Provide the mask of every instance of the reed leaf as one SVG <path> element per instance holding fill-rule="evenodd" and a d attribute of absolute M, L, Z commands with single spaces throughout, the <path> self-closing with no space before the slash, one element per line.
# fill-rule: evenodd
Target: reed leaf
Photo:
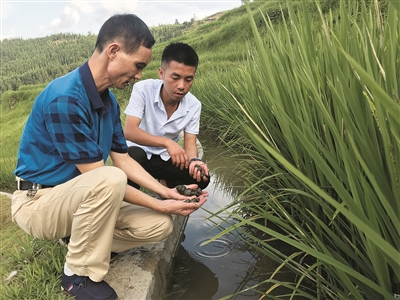
<path fill-rule="evenodd" d="M 219 77 L 218 98 L 203 106 L 212 105 L 216 110 L 211 112 L 221 127 L 213 130 L 243 159 L 245 188 L 228 209 L 234 208 L 229 215 L 240 221 L 218 235 L 223 235 L 235 229 L 254 242 L 248 244 L 300 275 L 297 283 L 286 283 L 296 295 L 305 277 L 315 283 L 315 294 L 308 293 L 308 297 L 339 299 L 389 299 L 400 287 L 400 217 L 400 184 L 398 168 L 400 156 L 399 129 L 399 38 L 400 26 L 398 5 L 389 0 L 387 11 L 381 7 L 386 1 L 341 1 L 328 12 L 322 6 L 323 1 L 288 1 L 281 7 L 282 23 L 277 26 L 266 14 L 264 18 L 266 37 L 261 35 L 250 9 L 246 6 L 255 42 L 249 42 L 248 60 L 227 76 Z M 262 239 L 243 228 L 256 228 L 259 232 L 281 240 L 297 249 L 296 253 L 312 256 L 316 261 L 308 266 L 273 248 Z M 319 21 L 311 18 L 310 10 L 318 11 Z M 271 276 L 272 290 L 280 284 Z M 279 229 L 268 228 L 272 224 Z"/>

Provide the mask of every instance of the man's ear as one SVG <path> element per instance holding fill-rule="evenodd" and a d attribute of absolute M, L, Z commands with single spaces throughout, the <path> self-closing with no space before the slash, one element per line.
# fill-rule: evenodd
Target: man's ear
<path fill-rule="evenodd" d="M 160 79 L 163 79 L 164 75 L 164 71 L 160 66 L 158 69 L 158 74 Z"/>
<path fill-rule="evenodd" d="M 107 46 L 107 53 L 109 57 L 111 60 L 115 59 L 116 55 L 117 55 L 118 51 L 120 51 L 120 47 L 118 43 L 112 43 Z"/>

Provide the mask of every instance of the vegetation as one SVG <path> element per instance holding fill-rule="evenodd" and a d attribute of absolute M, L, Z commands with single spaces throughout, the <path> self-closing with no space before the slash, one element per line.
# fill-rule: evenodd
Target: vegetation
<path fill-rule="evenodd" d="M 182 30 L 181 24 L 160 25 L 152 62 L 145 71 L 145 77 L 155 77 L 162 50 L 167 43 L 179 40 L 193 45 L 200 55 L 200 65 L 193 91 L 203 102 L 203 128 L 229 146 L 235 154 L 232 159 L 239 161 L 238 174 L 244 174 L 245 189 L 232 204 L 232 214 L 239 222 L 231 226 L 241 231 L 243 239 L 262 254 L 280 263 L 281 267 L 268 280 L 250 288 L 259 292 L 261 298 L 351 299 L 393 299 L 393 293 L 399 293 L 400 221 L 400 183 L 398 169 L 400 154 L 399 135 L 400 7 L 399 2 L 374 0 L 346 1 L 326 0 L 314 1 L 255 1 L 223 14 L 213 22 L 193 22 Z M 95 36 L 58 35 L 40 39 L 2 41 L 1 55 L 6 58 L 2 67 L 1 129 L 0 186 L 12 190 L 17 147 L 23 126 L 35 97 L 49 80 L 65 73 L 87 60 L 93 49 Z M 2 260 L 0 274 L 3 278 L 17 268 L 19 272 L 2 287 L 0 293 L 12 299 L 28 297 L 20 290 L 28 290 L 34 283 L 27 278 L 42 272 L 38 277 L 46 294 L 41 294 L 40 299 L 59 293 L 58 277 L 65 253 L 53 242 L 42 242 L 30 239 L 16 230 L 6 218 L 1 229 L 9 227 L 11 231 L 2 231 L 2 237 L 21 236 L 21 243 L 8 241 L 7 248 L 1 247 Z M 276 278 L 282 268 L 287 268 L 298 274 L 297 282 L 282 282 Z M 269 242 L 278 238 L 296 249 L 293 253 L 282 253 Z M 122 109 L 126 106 L 130 90 L 116 92 Z M 279 286 L 287 287 L 287 295 L 273 296 Z M 46 56 L 34 52 L 41 45 L 53 47 L 42 51 Z M 49 70 L 34 75 L 41 60 L 40 68 Z M 16 250 L 5 256 L 12 244 Z M 54 260 L 44 261 L 42 253 Z"/>
<path fill-rule="evenodd" d="M 273 296 L 274 289 L 284 285 L 289 291 L 287 297 L 305 297 L 309 299 L 394 299 L 393 293 L 399 294 L 400 246 L 399 222 L 400 184 L 398 168 L 400 157 L 399 131 L 400 115 L 399 56 L 400 12 L 398 2 L 391 2 L 387 15 L 382 14 L 384 2 L 341 1 L 339 11 L 324 16 L 319 8 L 322 30 L 313 31 L 312 17 L 304 6 L 297 13 L 289 0 L 286 5 L 288 14 L 282 27 L 273 26 L 269 18 L 264 19 L 268 37 L 260 37 L 255 20 L 251 20 L 257 51 L 250 51 L 248 62 L 225 76 L 218 75 L 219 84 L 205 91 L 205 121 L 238 154 L 233 158 L 242 162 L 247 188 L 232 205 L 236 210 L 231 214 L 240 221 L 224 231 L 221 236 L 235 229 L 252 227 L 260 230 L 259 234 L 243 229 L 246 242 L 299 275 L 297 282 L 282 282 L 276 279 L 277 271 L 267 280 L 252 288 L 268 299 L 281 298 Z M 298 249 L 290 255 L 284 254 L 269 245 L 275 237 Z M 259 290 L 264 283 L 270 283 L 270 289 Z"/>
<path fill-rule="evenodd" d="M 22 299 L 71 299 L 61 292 L 60 285 L 60 276 L 64 263 L 64 258 L 67 252 L 66 248 L 60 245 L 55 241 L 42 241 L 32 238 L 11 222 L 10 211 L 10 202 L 7 196 L 0 195 L 1 223 L 1 233 L 2 235 L 0 247 L 1 262 L 0 267 L 0 275 L 2 282 L 0 286 L 0 291 L 1 299 L 7 300 Z"/>
<path fill-rule="evenodd" d="M 46 83 L 56 77 L 63 75 L 79 66 L 90 57 L 94 47 L 97 36 L 93 35 L 86 36 L 73 34 L 58 34 L 47 37 L 26 40 L 20 39 L 8 39 L 1 41 L 1 47 L 0 51 L 2 62 L 1 67 L 2 75 L 0 79 L 0 92 L 11 90 L 17 90 L 21 85 L 42 84 Z"/>

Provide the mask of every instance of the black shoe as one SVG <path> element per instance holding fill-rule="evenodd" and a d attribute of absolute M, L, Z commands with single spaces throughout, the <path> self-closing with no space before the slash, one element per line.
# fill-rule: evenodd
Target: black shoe
<path fill-rule="evenodd" d="M 61 286 L 65 293 L 69 296 L 75 297 L 76 300 L 113 300 L 117 299 L 117 295 L 114 289 L 108 285 L 105 281 L 97 282 L 92 281 L 89 277 L 73 275 L 68 277 L 63 271 L 62 277 L 62 281 Z"/>
<path fill-rule="evenodd" d="M 69 236 L 59 239 L 59 244 L 63 246 L 67 247 L 70 241 L 70 236 Z"/>
<path fill-rule="evenodd" d="M 118 254 L 117 252 L 111 252 L 110 257 L 110 262 L 112 262 L 117 258 Z"/>
<path fill-rule="evenodd" d="M 59 239 L 59 244 L 63 246 L 68 247 L 68 245 L 70 241 L 70 236 L 69 236 L 67 237 L 66 237 Z M 110 262 L 114 261 L 118 255 L 118 253 L 116 252 L 111 252 L 110 257 Z"/>

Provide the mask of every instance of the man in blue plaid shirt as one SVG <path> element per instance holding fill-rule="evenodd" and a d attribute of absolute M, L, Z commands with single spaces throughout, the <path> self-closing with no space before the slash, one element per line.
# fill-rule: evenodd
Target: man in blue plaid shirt
<path fill-rule="evenodd" d="M 78 299 L 117 299 L 116 292 L 103 279 L 108 271 L 111 252 L 119 252 L 146 244 L 158 242 L 166 238 L 173 229 L 171 214 L 188 215 L 206 202 L 207 192 L 203 192 L 198 203 L 185 203 L 186 196 L 181 196 L 174 188 L 164 187 L 127 154 L 127 147 L 120 120 L 120 109 L 115 97 L 108 88 L 113 87 L 123 89 L 140 78 L 151 58 L 154 39 L 145 23 L 133 14 L 114 15 L 105 22 L 99 32 L 94 52 L 90 59 L 80 67 L 65 75 L 52 81 L 39 95 L 35 101 L 21 138 L 16 169 L 16 190 L 13 195 L 12 208 L 13 222 L 36 238 L 52 240 L 70 236 L 70 240 L 62 277 L 62 287 L 67 294 Z M 167 200 L 160 201 L 128 185 L 128 179 L 159 194 Z M 109 156 L 114 166 L 104 166 Z"/>

